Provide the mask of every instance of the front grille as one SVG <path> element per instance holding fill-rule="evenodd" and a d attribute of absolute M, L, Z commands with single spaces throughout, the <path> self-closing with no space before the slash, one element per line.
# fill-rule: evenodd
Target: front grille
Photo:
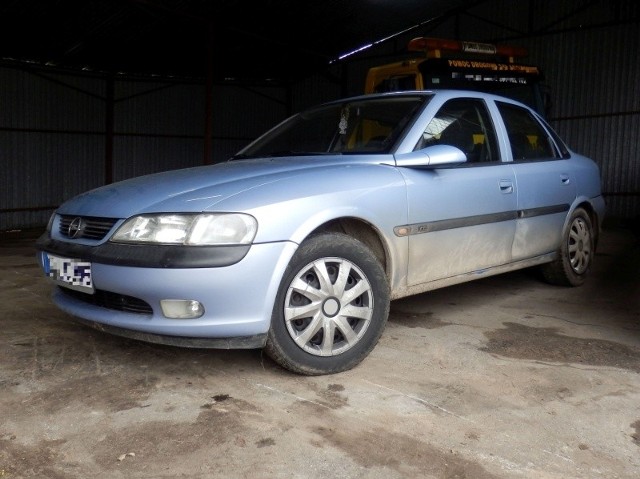
<path fill-rule="evenodd" d="M 62 236 L 75 239 L 79 239 L 81 238 L 95 240 L 102 240 L 112 228 L 119 219 L 108 218 L 86 217 L 80 217 L 68 215 L 61 215 L 60 218 L 59 231 Z M 76 220 L 77 218 L 80 223 L 80 227 L 78 233 L 74 236 L 70 236 L 69 231 L 70 224 Z"/>
<path fill-rule="evenodd" d="M 79 300 L 90 304 L 108 309 L 132 313 L 149 315 L 153 314 L 153 310 L 149 304 L 141 299 L 129 296 L 101 290 L 96 290 L 93 295 L 61 287 L 59 289 L 65 294 Z"/>

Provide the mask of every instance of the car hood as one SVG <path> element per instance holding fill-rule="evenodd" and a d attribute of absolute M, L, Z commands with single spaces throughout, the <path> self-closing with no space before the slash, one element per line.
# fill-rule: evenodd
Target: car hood
<path fill-rule="evenodd" d="M 263 185 L 294 177 L 309 169 L 351 164 L 345 157 L 320 157 L 314 156 L 301 158 L 276 158 L 234 161 L 208 166 L 184 169 L 143 176 L 100 187 L 77 196 L 64 203 L 57 212 L 61 214 L 119 218 L 126 218 L 136 214 L 163 212 L 198 212 L 210 210 L 223 201 L 241 193 Z"/>

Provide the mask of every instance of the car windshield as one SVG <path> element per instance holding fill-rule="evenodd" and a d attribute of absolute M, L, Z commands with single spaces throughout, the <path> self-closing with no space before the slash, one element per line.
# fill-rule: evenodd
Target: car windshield
<path fill-rule="evenodd" d="M 388 153 L 407 126 L 411 124 L 414 117 L 430 99 L 430 95 L 393 95 L 384 97 L 364 98 L 321 106 L 295 115 L 261 137 L 240 152 L 233 159 L 264 157 L 337 154 Z"/>

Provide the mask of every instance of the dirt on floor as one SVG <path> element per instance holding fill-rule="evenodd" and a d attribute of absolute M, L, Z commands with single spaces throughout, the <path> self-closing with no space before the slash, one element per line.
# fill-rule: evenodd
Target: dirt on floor
<path fill-rule="evenodd" d="M 282 370 L 258 350 L 220 350 L 188 349 L 150 344 L 113 336 L 87 328 L 53 306 L 50 299 L 51 288 L 36 264 L 32 238 L 3 238 L 0 247 L 0 478 L 327 478 L 425 478 L 638 479 L 640 471 L 640 241 L 628 229 L 605 230 L 591 277 L 581 288 L 559 288 L 545 284 L 532 269 L 455 286 L 393 302 L 388 326 L 373 353 L 354 370 L 334 375 L 305 378 Z"/>

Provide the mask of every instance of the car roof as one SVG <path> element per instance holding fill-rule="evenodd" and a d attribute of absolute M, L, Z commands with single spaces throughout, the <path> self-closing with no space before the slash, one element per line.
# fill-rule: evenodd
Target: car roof
<path fill-rule="evenodd" d="M 379 98 L 383 98 L 405 96 L 437 96 L 444 97 L 445 99 L 465 97 L 468 98 L 478 98 L 511 103 L 520 106 L 524 107 L 532 111 L 530 107 L 523 103 L 504 96 L 480 91 L 461 89 L 431 89 L 427 90 L 408 90 L 389 92 L 366 94 L 342 98 L 325 103 L 325 105 L 345 103 L 345 102 L 365 100 Z"/>

